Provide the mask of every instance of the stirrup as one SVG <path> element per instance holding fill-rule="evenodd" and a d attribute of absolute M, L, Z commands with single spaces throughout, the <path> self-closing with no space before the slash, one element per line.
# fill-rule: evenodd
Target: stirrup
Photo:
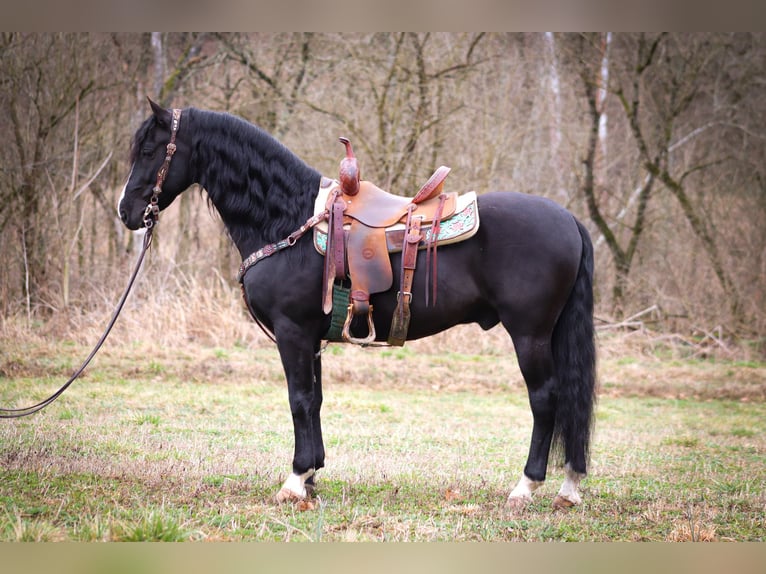
<path fill-rule="evenodd" d="M 354 316 L 353 311 L 353 303 L 348 306 L 347 316 L 342 331 L 342 336 L 345 341 L 355 344 L 364 345 L 369 344 L 375 341 L 376 335 L 375 329 L 372 316 L 373 306 L 369 305 L 367 317 L 368 327 L 368 335 L 363 338 L 357 338 L 352 336 L 350 332 L 350 325 Z"/>

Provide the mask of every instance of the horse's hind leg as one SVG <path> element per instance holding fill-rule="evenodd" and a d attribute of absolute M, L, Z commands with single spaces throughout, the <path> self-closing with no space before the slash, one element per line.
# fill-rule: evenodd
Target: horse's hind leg
<path fill-rule="evenodd" d="M 551 444 L 553 438 L 556 408 L 556 388 L 555 368 L 549 338 L 526 336 L 517 336 L 513 338 L 521 372 L 526 382 L 533 419 L 533 427 L 528 456 L 522 477 L 508 497 L 508 505 L 515 508 L 522 507 L 531 501 L 533 492 L 544 483 Z"/>
<path fill-rule="evenodd" d="M 581 498 L 578 491 L 580 481 L 585 474 L 575 471 L 568 461 L 565 465 L 565 479 L 558 493 L 553 502 L 553 507 L 557 509 L 565 509 L 581 503 Z"/>

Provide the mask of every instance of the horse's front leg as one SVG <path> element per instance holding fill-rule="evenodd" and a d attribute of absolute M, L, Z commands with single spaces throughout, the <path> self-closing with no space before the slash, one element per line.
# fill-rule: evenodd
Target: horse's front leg
<path fill-rule="evenodd" d="M 315 464 L 315 472 L 324 467 L 324 461 L 325 453 L 322 434 L 320 413 L 323 400 L 322 388 L 321 361 L 320 343 L 318 342 L 315 348 L 314 357 L 314 374 L 313 398 L 311 410 L 311 420 L 313 428 L 313 437 Z M 314 473 L 306 479 L 305 485 L 310 495 L 315 486 L 315 479 L 316 475 Z"/>
<path fill-rule="evenodd" d="M 307 496 L 306 484 L 313 485 L 313 476 L 316 470 L 324 465 L 324 450 L 322 442 L 319 414 L 322 399 L 321 384 L 321 370 L 317 370 L 318 360 L 315 349 L 319 346 L 312 343 L 306 333 L 296 326 L 291 326 L 277 332 L 277 343 L 287 381 L 289 400 L 294 429 L 294 453 L 291 474 L 284 483 L 277 495 L 278 502 L 303 499 Z"/>

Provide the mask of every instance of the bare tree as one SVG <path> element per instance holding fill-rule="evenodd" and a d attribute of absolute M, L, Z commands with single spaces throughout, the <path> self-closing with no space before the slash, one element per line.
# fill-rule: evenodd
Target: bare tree
<path fill-rule="evenodd" d="M 366 170 L 368 176 L 387 188 L 401 193 L 414 192 L 413 186 L 425 172 L 433 169 L 434 160 L 438 155 L 444 138 L 439 129 L 446 120 L 464 108 L 464 101 L 449 89 L 483 63 L 476 50 L 486 35 L 476 34 L 461 37 L 445 44 L 445 38 L 429 33 L 400 33 L 396 34 L 377 34 L 349 39 L 344 36 L 334 41 L 342 56 L 338 61 L 337 92 L 343 96 L 342 105 L 329 106 L 329 101 L 318 102 L 316 98 L 308 98 L 303 102 L 312 109 L 337 121 L 369 160 Z M 426 134 L 431 147 L 427 150 L 423 145 Z"/>
<path fill-rule="evenodd" d="M 656 177 L 651 172 L 636 183 L 628 197 L 616 205 L 619 212 L 606 213 L 609 208 L 609 197 L 615 195 L 613 190 L 606 192 L 607 178 L 602 174 L 605 161 L 606 135 L 604 127 L 606 123 L 606 101 L 609 59 L 607 48 L 606 34 L 576 34 L 570 40 L 573 58 L 576 64 L 581 88 L 587 103 L 588 120 L 587 143 L 582 163 L 583 171 L 580 188 L 585 198 L 589 217 L 593 221 L 610 252 L 615 272 L 615 278 L 612 288 L 611 311 L 620 318 L 625 310 L 626 287 L 638 246 L 646 227 L 647 209 Z M 625 224 L 625 220 L 632 204 L 636 205 L 632 225 Z M 614 231 L 615 224 L 619 224 L 621 233 Z"/>
<path fill-rule="evenodd" d="M 56 215 L 43 209 L 47 197 L 57 201 L 61 188 L 52 182 L 63 179 L 66 161 L 58 154 L 62 146 L 57 136 L 66 120 L 73 116 L 80 102 L 87 100 L 98 87 L 93 75 L 86 72 L 89 64 L 78 60 L 77 56 L 89 37 L 72 35 L 4 34 L 2 38 L 2 53 L 0 76 L 3 82 L 3 110 L 0 122 L 9 136 L 10 146 L 3 146 L 3 179 L 0 183 L 0 232 L 8 239 L 7 229 L 8 225 L 18 240 L 5 243 L 19 246 L 18 256 L 23 273 L 23 284 L 28 315 L 32 306 L 40 302 L 40 288 L 45 284 L 52 260 L 51 251 L 56 252 L 56 244 L 51 244 L 50 227 L 55 225 L 55 220 L 45 216 Z"/>
<path fill-rule="evenodd" d="M 451 189 L 511 189 L 551 197 L 571 208 L 594 228 L 601 312 L 620 312 L 657 303 L 679 318 L 669 327 L 687 329 L 695 323 L 724 324 L 759 337 L 766 325 L 766 225 L 766 108 L 764 101 L 766 38 L 763 33 L 645 34 L 478 34 L 464 33 L 314 34 L 292 33 L 257 34 L 163 33 L 131 34 L 0 34 L 0 125 L 7 137 L 0 156 L 0 313 L 35 318 L 67 307 L 73 316 L 94 303 L 93 291 L 111 289 L 121 275 L 113 271 L 131 260 L 123 254 L 128 234 L 116 218 L 114 206 L 128 170 L 127 151 L 132 134 L 147 114 L 147 94 L 167 106 L 191 106 L 230 111 L 261 125 L 317 168 L 332 176 L 342 151 L 336 136 L 352 137 L 365 177 L 399 194 L 413 193 L 439 163 L 452 166 Z M 201 194 L 188 192 L 167 211 L 152 265 L 162 263 L 168 276 L 182 272 L 224 289 L 238 263 Z M 220 245 L 215 267 L 194 265 L 211 245 Z"/>
<path fill-rule="evenodd" d="M 226 56 L 243 67 L 247 74 L 237 85 L 244 84 L 248 86 L 251 104 L 246 108 L 240 105 L 237 111 L 279 138 L 284 137 L 290 128 L 290 120 L 294 113 L 299 99 L 313 76 L 314 53 L 315 45 L 313 33 L 253 34 L 216 34 L 215 36 L 225 51 Z"/>
<path fill-rule="evenodd" d="M 731 311 L 736 321 L 741 321 L 742 306 L 735 282 L 730 277 L 708 222 L 701 213 L 685 186 L 685 180 L 692 174 L 721 162 L 722 158 L 706 158 L 690 165 L 673 163 L 672 148 L 678 133 L 679 121 L 695 102 L 700 91 L 705 69 L 717 48 L 704 39 L 681 42 L 664 34 L 653 35 L 640 34 L 635 38 L 627 38 L 634 51 L 634 59 L 616 85 L 616 93 L 627 118 L 644 167 L 650 176 L 661 181 L 677 200 L 688 223 L 703 247 L 723 291 L 727 296 Z M 650 121 L 642 114 L 646 99 L 654 104 Z M 702 129 L 701 125 L 695 125 L 692 130 Z"/>

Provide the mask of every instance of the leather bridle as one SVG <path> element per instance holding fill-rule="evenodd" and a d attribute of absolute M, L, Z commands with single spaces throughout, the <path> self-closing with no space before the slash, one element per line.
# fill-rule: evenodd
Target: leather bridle
<path fill-rule="evenodd" d="M 171 160 L 177 148 L 175 141 L 180 124 L 182 109 L 173 109 L 171 121 L 171 135 L 170 140 L 166 147 L 166 155 L 163 163 L 158 171 L 155 185 L 152 191 L 152 195 L 144 213 L 143 222 L 147 230 L 153 227 L 159 219 L 159 212 L 158 199 L 167 176 Z"/>

